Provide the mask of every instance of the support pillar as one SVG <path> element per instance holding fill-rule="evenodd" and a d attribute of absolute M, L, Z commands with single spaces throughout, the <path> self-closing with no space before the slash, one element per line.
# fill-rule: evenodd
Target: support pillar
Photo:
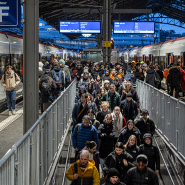
<path fill-rule="evenodd" d="M 23 4 L 23 17 L 24 21 L 23 28 L 23 133 L 26 133 L 32 126 L 35 123 L 39 116 L 39 106 L 38 77 L 38 73 L 39 51 L 39 0 L 25 0 Z"/>
<path fill-rule="evenodd" d="M 103 41 L 111 41 L 112 30 L 111 21 L 111 0 L 104 0 L 103 9 Z M 112 50 L 110 46 L 110 48 L 106 47 L 104 48 L 103 49 L 103 63 L 109 62 L 110 64 L 111 60 L 110 62 L 111 54 L 111 50 Z"/>

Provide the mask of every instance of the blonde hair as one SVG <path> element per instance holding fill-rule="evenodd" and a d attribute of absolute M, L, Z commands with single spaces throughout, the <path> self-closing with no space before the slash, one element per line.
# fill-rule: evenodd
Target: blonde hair
<path fill-rule="evenodd" d="M 135 138 L 135 146 L 137 146 L 137 139 L 135 135 L 131 135 L 128 140 L 126 144 L 125 143 L 126 148 L 128 144 L 129 146 L 129 142 L 131 138 Z"/>
<path fill-rule="evenodd" d="M 105 120 L 108 116 L 111 120 L 112 122 L 112 114 L 107 114 L 105 117 Z"/>
<path fill-rule="evenodd" d="M 102 102 L 100 107 L 101 109 L 105 106 L 107 106 L 109 109 L 109 103 L 105 101 L 103 102 Z"/>
<path fill-rule="evenodd" d="M 133 88 L 133 86 L 131 82 L 127 82 L 125 85 L 125 89 L 122 91 L 125 93 L 132 92 Z M 127 89 L 127 86 L 130 86 L 130 90 Z"/>

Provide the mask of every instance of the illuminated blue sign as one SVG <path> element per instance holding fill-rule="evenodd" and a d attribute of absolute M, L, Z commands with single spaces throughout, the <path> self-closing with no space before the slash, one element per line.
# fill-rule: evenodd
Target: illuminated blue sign
<path fill-rule="evenodd" d="M 20 0 L 0 0 L 0 28 L 20 28 L 21 24 L 20 22 L 21 18 L 21 5 Z"/>

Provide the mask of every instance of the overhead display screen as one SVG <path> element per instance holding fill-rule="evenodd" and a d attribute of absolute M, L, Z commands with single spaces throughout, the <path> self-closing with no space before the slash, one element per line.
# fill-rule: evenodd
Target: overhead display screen
<path fill-rule="evenodd" d="M 90 34 L 100 34 L 101 32 L 101 21 L 83 21 L 85 22 L 79 21 L 81 22 L 77 21 L 60 21 L 59 24 L 60 29 L 60 33 L 73 33 Z"/>
<path fill-rule="evenodd" d="M 149 33 L 147 34 L 151 33 L 149 34 L 155 33 L 155 22 L 114 22 L 114 33 L 135 33 L 142 34 L 142 33 L 144 34 Z"/>

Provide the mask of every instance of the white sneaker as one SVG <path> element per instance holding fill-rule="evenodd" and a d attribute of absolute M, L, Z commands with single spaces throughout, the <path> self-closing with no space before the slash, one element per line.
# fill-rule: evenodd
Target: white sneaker
<path fill-rule="evenodd" d="M 12 114 L 15 115 L 16 114 L 15 110 L 12 110 Z"/>
<path fill-rule="evenodd" d="M 10 112 L 9 110 L 9 116 L 13 115 L 12 114 L 11 110 Z"/>

